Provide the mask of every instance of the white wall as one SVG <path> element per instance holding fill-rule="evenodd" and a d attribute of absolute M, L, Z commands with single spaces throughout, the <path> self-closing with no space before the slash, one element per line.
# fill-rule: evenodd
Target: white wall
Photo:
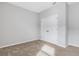
<path fill-rule="evenodd" d="M 79 3 L 75 2 L 77 3 L 72 4 L 68 6 L 68 15 L 69 13 L 68 18 L 68 41 L 69 45 L 71 45 L 79 47 Z"/>
<path fill-rule="evenodd" d="M 40 19 L 47 18 L 45 17 L 51 16 L 55 14 L 59 15 L 58 16 L 58 30 L 57 28 L 58 33 L 58 37 L 57 41 L 59 42 L 55 43 L 60 46 L 65 47 L 66 45 L 66 3 L 62 2 L 64 3 L 58 3 L 54 6 L 53 7 L 43 11 L 43 12 L 40 13 Z M 49 38 L 48 41 L 50 40 Z"/>
<path fill-rule="evenodd" d="M 12 5 L 8 3 L 4 3 L 0 2 L 0 47 L 3 47 L 17 44 L 26 42 L 39 39 L 39 29 L 40 31 L 39 22 L 39 14 L 29 11 L 19 7 Z"/>

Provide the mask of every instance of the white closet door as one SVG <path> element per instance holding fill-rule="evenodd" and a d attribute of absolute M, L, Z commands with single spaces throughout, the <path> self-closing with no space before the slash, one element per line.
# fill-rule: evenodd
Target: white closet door
<path fill-rule="evenodd" d="M 57 24 L 58 18 L 57 20 L 58 15 L 56 14 L 53 15 L 42 19 L 41 20 L 41 40 L 47 41 L 53 43 L 55 43 L 56 45 L 58 35 L 57 30 L 58 32 L 57 28 L 58 28 Z"/>

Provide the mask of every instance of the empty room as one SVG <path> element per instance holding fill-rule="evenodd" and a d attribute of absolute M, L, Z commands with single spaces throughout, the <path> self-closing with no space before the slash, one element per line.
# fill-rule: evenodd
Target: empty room
<path fill-rule="evenodd" d="M 0 2 L 0 56 L 79 56 L 79 2 Z"/>

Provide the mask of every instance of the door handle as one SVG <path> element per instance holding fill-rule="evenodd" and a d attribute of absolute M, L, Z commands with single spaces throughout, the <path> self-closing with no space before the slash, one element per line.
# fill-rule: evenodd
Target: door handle
<path fill-rule="evenodd" d="M 46 32 L 49 32 L 49 30 L 46 30 Z"/>

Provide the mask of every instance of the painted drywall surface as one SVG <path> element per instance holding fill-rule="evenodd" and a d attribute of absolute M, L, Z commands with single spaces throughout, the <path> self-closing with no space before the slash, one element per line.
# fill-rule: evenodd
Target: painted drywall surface
<path fill-rule="evenodd" d="M 17 44 L 30 41 L 39 39 L 39 14 L 26 10 L 16 6 L 6 3 L 0 3 L 0 47 L 3 47 Z"/>
<path fill-rule="evenodd" d="M 68 41 L 69 45 L 71 45 L 79 47 L 79 3 L 76 2 L 76 3 L 68 6 L 68 15 L 69 13 L 68 18 Z"/>
<path fill-rule="evenodd" d="M 57 28 L 58 34 L 57 44 L 56 42 L 55 44 L 65 47 L 66 45 L 66 3 L 62 2 L 64 3 L 58 3 L 54 6 L 51 8 L 44 11 L 40 13 L 40 18 L 42 19 L 49 16 L 56 14 L 58 15 L 58 25 L 57 23 L 58 27 L 58 30 Z M 49 40 L 50 39 L 46 40 L 49 41 Z M 52 43 L 52 42 L 51 41 L 51 43 Z"/>

